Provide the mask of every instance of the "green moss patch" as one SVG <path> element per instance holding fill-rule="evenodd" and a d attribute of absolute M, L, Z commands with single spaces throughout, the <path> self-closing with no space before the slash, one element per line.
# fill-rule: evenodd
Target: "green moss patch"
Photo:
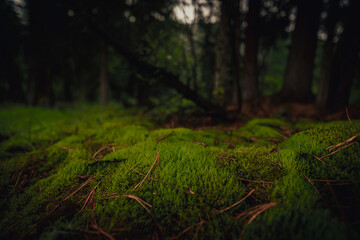
<path fill-rule="evenodd" d="M 194 130 L 183 128 L 161 129 L 150 122 L 146 115 L 138 111 L 126 111 L 116 106 L 102 107 L 88 106 L 66 111 L 25 108 L 4 109 L 0 111 L 1 136 L 6 136 L 0 141 L 1 235 L 5 238 L 74 238 L 97 237 L 122 239 L 168 238 L 233 239 L 279 239 L 300 238 L 322 239 L 357 238 L 356 225 L 359 220 L 360 160 L 358 138 L 360 131 L 360 122 L 338 122 L 319 124 L 309 124 L 300 128 L 277 119 L 254 119 L 235 131 L 209 130 Z"/>

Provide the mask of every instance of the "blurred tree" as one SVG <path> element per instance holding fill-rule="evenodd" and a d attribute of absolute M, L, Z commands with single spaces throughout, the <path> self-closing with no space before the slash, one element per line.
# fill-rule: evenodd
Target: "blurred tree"
<path fill-rule="evenodd" d="M 316 98 L 316 103 L 319 108 L 325 108 L 331 97 L 329 94 L 330 81 L 334 56 L 335 46 L 336 46 L 334 38 L 335 36 L 335 28 L 338 21 L 339 7 L 339 0 L 329 0 L 326 5 L 327 12 L 327 16 L 324 25 L 326 31 L 327 37 L 323 49 L 321 72 L 319 85 L 319 89 Z"/>
<path fill-rule="evenodd" d="M 245 51 L 244 64 L 243 89 L 243 100 L 246 101 L 256 102 L 259 94 L 258 79 L 258 73 L 259 75 L 258 66 L 258 59 L 259 37 L 259 17 L 261 6 L 261 0 L 253 0 L 249 2 L 249 8 L 246 19 L 247 25 L 245 33 Z"/>
<path fill-rule="evenodd" d="M 21 48 L 21 35 L 24 29 L 23 28 L 18 17 L 17 17 L 11 2 L 7 1 L 0 1 L 0 35 L 3 37 L 0 37 L 0 65 L 1 78 L 7 80 L 7 87 L 1 84 L 0 88 L 3 101 L 9 101 L 19 103 L 25 102 L 25 97 L 23 89 L 23 77 L 19 60 L 19 56 Z"/>
<path fill-rule="evenodd" d="M 352 82 L 356 74 L 357 62 L 359 57 L 360 43 L 360 35 L 358 31 L 358 25 L 360 21 L 360 17 L 359 13 L 360 7 L 360 1 L 356 0 L 351 0 L 349 6 L 345 8 L 344 31 L 342 35 L 337 49 L 335 55 L 335 59 L 332 66 L 333 71 L 330 80 L 330 85 L 329 96 L 327 103 L 328 108 L 332 110 L 337 110 L 343 108 L 348 104 Z"/>
<path fill-rule="evenodd" d="M 282 94 L 283 99 L 305 102 L 312 100 L 312 94 L 311 90 L 312 84 L 314 61 L 317 42 L 317 33 L 319 24 L 320 14 L 322 7 L 322 0 L 296 0 L 297 6 L 296 26 L 292 36 L 292 40 L 285 73 Z"/>
<path fill-rule="evenodd" d="M 216 53 L 215 79 L 214 84 L 214 97 L 224 106 L 231 104 L 232 105 L 239 110 L 241 106 L 240 77 L 240 33 L 239 35 L 240 27 L 240 21 L 239 14 L 240 16 L 239 1 L 237 0 L 233 0 L 229 1 L 221 1 L 221 16 L 217 34 Z"/>

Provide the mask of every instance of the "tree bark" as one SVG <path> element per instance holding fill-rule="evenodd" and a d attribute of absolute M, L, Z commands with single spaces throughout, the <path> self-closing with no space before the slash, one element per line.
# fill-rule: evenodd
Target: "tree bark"
<path fill-rule="evenodd" d="M 54 95 L 52 83 L 50 63 L 52 59 L 51 53 L 52 47 L 53 37 L 51 34 L 50 30 L 54 20 L 50 11 L 54 6 L 52 1 L 46 1 L 30 0 L 27 2 L 29 14 L 29 35 L 28 46 L 29 78 L 29 98 L 30 104 L 35 105 L 50 106 L 54 104 Z"/>
<path fill-rule="evenodd" d="M 322 6 L 322 0 L 297 0 L 297 13 L 295 30 L 292 35 L 292 41 L 289 54 L 284 78 L 284 82 L 282 90 L 282 96 L 284 100 L 291 100 L 301 102 L 306 102 L 312 100 L 312 91 L 311 91 L 313 75 L 314 61 L 317 42 L 317 32 L 319 24 L 319 18 Z"/>
<path fill-rule="evenodd" d="M 228 103 L 229 89 L 228 85 L 231 80 L 230 72 L 231 70 L 230 66 L 231 66 L 229 55 L 230 55 L 229 42 L 230 44 L 229 35 L 230 30 L 229 27 L 229 21 L 228 10 L 226 5 L 226 1 L 222 1 L 221 8 L 221 16 L 219 25 L 218 30 L 216 46 L 215 61 L 215 69 L 214 92 L 213 90 L 214 97 L 220 104 L 224 106 Z"/>
<path fill-rule="evenodd" d="M 231 50 L 232 54 L 232 76 L 233 74 L 232 81 L 232 104 L 238 112 L 241 110 L 242 102 L 242 96 L 240 86 L 240 11 L 239 0 L 232 0 L 230 8 L 231 13 L 230 22 L 230 27 L 232 30 L 230 36 L 232 48 Z"/>
<path fill-rule="evenodd" d="M 359 13 L 360 7 L 360 1 L 356 0 L 352 0 L 346 14 L 347 18 L 344 24 L 344 31 L 338 47 L 336 55 L 336 59 L 333 65 L 333 71 L 330 82 L 330 95 L 327 107 L 331 110 L 338 110 L 345 107 L 348 103 L 353 79 L 355 77 L 358 55 L 360 48 L 360 36 L 358 32 L 358 24 L 360 21 L 360 17 Z"/>
<path fill-rule="evenodd" d="M 240 111 L 241 107 L 240 75 L 240 32 L 239 34 L 240 26 L 240 17 L 239 0 L 229 0 L 227 1 L 222 1 L 221 10 L 221 17 L 218 32 L 216 54 L 215 80 L 214 83 L 214 97 L 222 106 L 231 105 Z"/>
<path fill-rule="evenodd" d="M 257 58 L 258 54 L 259 34 L 258 29 L 259 15 L 261 4 L 261 0 L 253 0 L 249 2 L 249 11 L 247 15 L 247 26 L 245 34 L 245 57 L 244 66 L 243 89 L 243 101 L 256 101 L 258 97 L 258 63 Z"/>
<path fill-rule="evenodd" d="M 104 40 L 100 40 L 100 49 L 101 53 L 100 64 L 100 98 L 102 106 L 107 104 L 109 99 L 108 92 L 108 68 L 107 70 L 108 65 L 107 61 L 108 55 L 107 45 Z"/>
<path fill-rule="evenodd" d="M 327 32 L 327 38 L 324 45 L 323 50 L 320 78 L 319 85 L 319 89 L 316 98 L 316 104 L 318 108 L 323 109 L 325 108 L 329 100 L 330 82 L 331 75 L 334 58 L 335 42 L 334 44 L 335 28 L 337 21 L 337 15 L 339 4 L 339 0 L 330 0 L 329 5 L 328 16 L 325 25 Z"/>

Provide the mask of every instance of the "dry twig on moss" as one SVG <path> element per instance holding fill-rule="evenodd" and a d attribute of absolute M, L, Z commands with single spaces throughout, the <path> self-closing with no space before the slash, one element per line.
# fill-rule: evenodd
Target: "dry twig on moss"
<path fill-rule="evenodd" d="M 170 134 L 162 136 L 163 137 L 160 137 L 154 141 L 157 143 L 160 141 L 169 137 L 175 132 L 173 130 Z"/>
<path fill-rule="evenodd" d="M 213 209 L 218 213 L 216 214 L 220 214 L 234 207 L 245 200 L 253 193 L 255 189 L 252 189 L 246 196 L 239 201 L 224 209 L 220 210 Z"/>
<path fill-rule="evenodd" d="M 252 216 L 251 217 L 245 225 L 243 230 L 242 231 L 241 236 L 243 236 L 247 226 L 259 215 L 263 212 L 277 205 L 280 202 L 271 202 L 273 203 L 269 203 L 255 206 L 249 209 L 242 213 L 241 213 L 235 217 L 236 220 L 241 219 L 243 220 L 250 216 Z"/>
<path fill-rule="evenodd" d="M 149 175 L 151 171 L 155 165 L 159 160 L 159 153 L 158 151 L 157 156 L 153 164 L 146 175 L 145 176 L 133 189 L 133 192 L 136 188 L 140 187 Z"/>
<path fill-rule="evenodd" d="M 200 222 L 190 226 L 186 228 L 175 236 L 171 237 L 172 240 L 176 240 L 177 239 L 187 232 L 189 231 L 196 226 L 200 226 L 201 227 L 205 222 L 206 224 L 206 221 L 202 219 L 200 219 Z M 198 230 L 195 234 L 193 239 L 196 239 L 198 232 Z"/>

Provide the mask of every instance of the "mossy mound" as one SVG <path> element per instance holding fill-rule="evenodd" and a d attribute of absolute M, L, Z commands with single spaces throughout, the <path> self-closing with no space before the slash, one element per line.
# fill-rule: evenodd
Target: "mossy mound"
<path fill-rule="evenodd" d="M 22 108 L 0 110 L 1 133 L 0 154 L 1 217 L 0 227 L 2 238 L 28 238 L 45 239 L 97 237 L 121 239 L 172 238 L 229 239 L 283 239 L 296 238 L 325 239 L 354 238 L 358 237 L 354 223 L 359 220 L 360 182 L 360 149 L 357 136 L 360 132 L 360 122 L 336 122 L 323 124 L 309 125 L 309 129 L 296 130 L 294 126 L 277 119 L 254 119 L 236 131 L 175 129 L 161 129 L 151 123 L 145 115 L 138 111 L 125 111 L 115 106 L 104 108 L 96 106 L 64 111 Z"/>

